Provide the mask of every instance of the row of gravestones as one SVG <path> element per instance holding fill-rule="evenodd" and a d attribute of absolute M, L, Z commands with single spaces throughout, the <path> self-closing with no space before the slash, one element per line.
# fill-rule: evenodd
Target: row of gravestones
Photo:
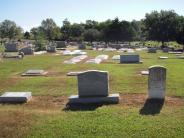
<path fill-rule="evenodd" d="M 109 77 L 108 72 L 104 71 L 90 70 L 92 71 L 89 71 L 83 72 L 77 75 L 78 83 L 78 95 L 73 95 L 69 97 L 69 103 L 73 104 L 77 104 L 82 103 L 82 104 L 99 103 L 118 103 L 119 101 L 119 94 L 109 94 Z M 148 87 L 148 95 L 149 99 L 163 99 L 165 98 L 166 78 L 166 68 L 156 65 L 158 66 L 153 66 L 149 68 Z M 26 93 L 27 92 L 21 93 L 22 92 L 17 93 L 13 92 L 15 93 L 9 92 L 11 93 L 6 93 L 1 96 L 0 97 L 0 102 L 25 102 L 28 100 L 30 100 L 31 96 L 30 92 Z"/>

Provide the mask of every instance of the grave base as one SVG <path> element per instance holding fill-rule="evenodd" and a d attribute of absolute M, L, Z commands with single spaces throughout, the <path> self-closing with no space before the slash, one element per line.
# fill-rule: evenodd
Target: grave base
<path fill-rule="evenodd" d="M 28 101 L 32 98 L 31 92 L 8 92 L 4 93 L 1 97 L 0 95 L 0 103 L 24 103 Z"/>
<path fill-rule="evenodd" d="M 143 62 L 144 61 L 141 61 L 137 62 L 120 62 L 120 64 L 142 64 Z"/>
<path fill-rule="evenodd" d="M 45 76 L 49 73 L 47 72 L 42 72 L 44 73 L 36 74 L 37 73 L 30 74 L 24 73 L 20 75 L 22 76 Z"/>
<path fill-rule="evenodd" d="M 119 103 L 119 94 L 110 94 L 109 96 L 105 97 L 89 97 L 81 98 L 77 95 L 73 95 L 69 97 L 69 103 L 72 104 L 92 104 L 101 103 L 106 104 L 104 103 L 109 104 L 115 104 Z"/>

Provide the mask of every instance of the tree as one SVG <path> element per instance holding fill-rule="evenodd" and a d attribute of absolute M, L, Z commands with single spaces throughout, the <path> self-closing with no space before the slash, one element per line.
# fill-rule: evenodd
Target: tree
<path fill-rule="evenodd" d="M 24 34 L 24 38 L 26 39 L 30 39 L 30 34 L 27 30 Z"/>
<path fill-rule="evenodd" d="M 85 29 L 96 29 L 98 24 L 98 22 L 91 20 L 86 20 L 85 27 Z"/>
<path fill-rule="evenodd" d="M 15 38 L 19 39 L 21 38 L 23 30 L 21 27 L 17 26 L 15 22 L 8 20 L 4 20 L 0 25 L 0 30 L 1 38 L 9 38 L 10 40 L 13 39 L 17 39 Z"/>
<path fill-rule="evenodd" d="M 129 41 L 133 39 L 134 33 L 133 27 L 131 25 L 128 21 L 121 21 L 121 23 L 117 17 L 116 19 L 112 20 L 105 28 L 103 32 L 103 37 L 104 37 L 106 41 L 116 41 L 114 42 L 123 41 Z"/>
<path fill-rule="evenodd" d="M 62 38 L 64 39 L 62 40 L 66 40 L 69 39 L 71 32 L 71 25 L 69 21 L 67 20 L 69 19 L 65 19 L 63 22 L 63 26 L 61 28 L 61 33 L 63 34 Z"/>
<path fill-rule="evenodd" d="M 92 43 L 94 41 L 98 40 L 100 36 L 100 32 L 96 29 L 89 29 L 85 31 L 83 35 L 84 36 L 84 40 L 89 41 Z"/>
<path fill-rule="evenodd" d="M 84 26 L 82 24 L 78 24 L 74 23 L 75 24 L 71 25 L 70 30 L 70 35 L 71 39 L 81 38 L 79 37 L 81 37 L 83 32 L 84 32 Z"/>
<path fill-rule="evenodd" d="M 133 29 L 134 33 L 134 37 L 133 40 L 135 40 L 139 41 L 143 39 L 143 34 L 142 29 L 143 23 L 140 21 L 133 20 L 131 23 L 131 25 Z"/>
<path fill-rule="evenodd" d="M 35 48 L 36 51 L 45 50 L 45 48 L 44 41 L 46 36 L 45 35 L 41 27 L 37 27 L 39 28 L 32 28 L 31 31 L 30 31 L 34 38 L 35 42 L 35 46 L 36 50 Z"/>
<path fill-rule="evenodd" d="M 46 40 L 47 38 L 50 42 L 50 40 L 59 39 L 60 35 L 60 30 L 58 26 L 56 24 L 53 19 L 49 18 L 51 19 L 48 18 L 48 19 L 42 21 L 41 25 L 41 29 L 43 29 L 44 34 L 45 32 Z"/>
<path fill-rule="evenodd" d="M 156 11 L 151 12 L 153 13 L 147 14 L 146 13 L 146 17 L 144 21 L 145 27 L 145 31 L 147 31 L 148 39 L 151 40 L 161 41 L 162 42 L 162 46 L 164 46 L 164 42 L 166 42 L 174 40 L 176 35 L 176 31 L 177 19 L 178 15 L 173 11 L 163 11 L 163 9 L 160 13 Z"/>
<path fill-rule="evenodd" d="M 179 44 L 183 45 L 183 52 L 184 50 L 184 17 L 182 16 L 181 15 L 178 19 L 177 31 L 176 40 Z"/>

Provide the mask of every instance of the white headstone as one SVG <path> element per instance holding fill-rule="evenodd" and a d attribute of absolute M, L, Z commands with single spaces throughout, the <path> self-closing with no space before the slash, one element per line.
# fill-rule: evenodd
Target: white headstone
<path fill-rule="evenodd" d="M 166 68 L 162 66 L 156 65 L 155 66 L 151 66 L 149 69 L 148 85 L 148 94 L 150 99 L 164 99 L 165 97 L 166 81 Z"/>

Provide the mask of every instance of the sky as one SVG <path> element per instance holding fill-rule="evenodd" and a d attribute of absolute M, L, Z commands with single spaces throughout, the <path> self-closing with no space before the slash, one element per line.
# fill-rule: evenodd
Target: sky
<path fill-rule="evenodd" d="M 18 25 L 22 27 L 25 31 L 29 31 L 31 28 L 39 26 L 41 23 L 41 21 L 47 18 L 51 18 L 55 21 L 58 26 L 62 26 L 62 21 L 67 18 L 71 23 L 79 23 L 84 22 L 87 20 L 104 21 L 108 19 L 113 19 L 117 17 L 121 20 L 133 21 L 133 19 L 138 20 L 145 18 L 145 14 L 155 10 L 159 11 L 162 10 L 173 10 L 180 15 L 184 15 L 184 0 L 0 0 L 0 22 L 6 19 L 14 21 Z"/>

